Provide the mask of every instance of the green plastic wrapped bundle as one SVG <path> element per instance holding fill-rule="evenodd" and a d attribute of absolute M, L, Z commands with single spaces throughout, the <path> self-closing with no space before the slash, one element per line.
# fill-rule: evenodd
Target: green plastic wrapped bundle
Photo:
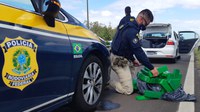
<path fill-rule="evenodd" d="M 156 99 L 160 99 L 164 93 L 168 92 L 172 92 L 179 88 L 181 85 L 181 81 L 182 75 L 178 69 L 175 69 L 172 74 L 168 71 L 168 67 L 166 66 L 162 66 L 158 68 L 157 69 L 159 73 L 160 74 L 156 77 L 154 77 L 150 70 L 147 68 L 142 69 L 139 73 L 138 71 L 137 78 L 140 80 L 149 84 L 156 84 L 161 86 L 161 87 L 160 91 L 155 91 L 145 90 L 143 95 L 136 96 L 136 100 L 143 100 Z M 134 79 L 133 82 L 134 89 L 136 90 L 138 89 L 137 84 L 137 79 Z"/>

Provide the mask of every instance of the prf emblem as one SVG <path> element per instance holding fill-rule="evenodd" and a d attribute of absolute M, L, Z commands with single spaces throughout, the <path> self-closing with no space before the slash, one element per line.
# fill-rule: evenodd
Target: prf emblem
<path fill-rule="evenodd" d="M 36 56 L 38 46 L 34 43 L 32 39 L 27 40 L 20 37 L 19 37 L 12 39 L 6 37 L 4 41 L 0 44 L 3 52 L 4 54 L 4 65 L 2 71 L 2 78 L 4 82 L 7 86 L 11 88 L 15 88 L 21 90 L 21 91 L 26 87 L 33 83 L 36 79 L 38 75 L 39 70 L 38 67 Z"/>

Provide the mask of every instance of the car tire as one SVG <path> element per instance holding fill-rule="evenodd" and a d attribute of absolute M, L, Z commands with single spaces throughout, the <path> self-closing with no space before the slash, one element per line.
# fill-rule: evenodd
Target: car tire
<path fill-rule="evenodd" d="M 103 77 L 104 72 L 102 63 L 98 57 L 91 55 L 85 60 L 80 71 L 80 77 L 78 81 L 77 88 L 75 92 L 74 102 L 73 104 L 76 108 L 75 110 L 83 112 L 87 112 L 94 111 L 95 108 L 98 104 L 102 95 L 102 92 L 105 84 L 104 83 L 104 75 Z"/>
<path fill-rule="evenodd" d="M 178 58 L 177 59 L 178 55 L 178 51 L 176 49 L 176 56 L 173 58 L 171 60 L 172 63 L 176 63 L 176 62 Z"/>
<path fill-rule="evenodd" d="M 177 48 L 176 55 L 178 60 L 182 58 L 181 57 L 179 53 L 179 50 Z"/>

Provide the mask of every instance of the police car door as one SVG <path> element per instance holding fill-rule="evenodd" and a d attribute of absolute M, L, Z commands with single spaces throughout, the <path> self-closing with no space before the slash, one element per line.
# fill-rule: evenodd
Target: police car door
<path fill-rule="evenodd" d="M 196 32 L 192 31 L 179 31 L 179 39 L 180 37 L 179 44 L 179 53 L 186 54 L 191 53 L 200 40 L 200 38 L 198 34 Z"/>
<path fill-rule="evenodd" d="M 0 47 L 0 70 L 2 73 L 0 84 L 0 105 L 0 111 L 8 111 L 13 112 L 24 108 L 28 109 L 41 104 L 44 103 L 47 105 L 50 104 L 49 100 L 56 99 L 62 96 L 70 96 L 70 80 L 71 80 L 68 76 L 71 72 L 70 73 L 72 61 L 71 48 L 67 34 L 63 22 L 65 18 L 60 20 L 56 19 L 55 23 L 55 27 L 51 27 L 46 24 L 42 15 L 38 11 L 38 5 L 43 0 L 14 0 L 0 0 Z"/>

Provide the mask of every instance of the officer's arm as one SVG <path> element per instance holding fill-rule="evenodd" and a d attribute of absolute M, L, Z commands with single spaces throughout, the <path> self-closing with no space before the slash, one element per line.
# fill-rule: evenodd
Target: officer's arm
<path fill-rule="evenodd" d="M 119 25 L 118 25 L 117 29 L 120 29 L 122 26 L 123 25 L 126 23 L 125 18 L 124 16 L 120 21 Z"/>
<path fill-rule="evenodd" d="M 139 62 L 141 62 L 143 65 L 151 70 L 154 69 L 154 66 L 152 65 L 144 52 L 141 47 L 137 47 L 139 48 L 133 48 L 134 52 L 135 55 Z"/>
<path fill-rule="evenodd" d="M 128 59 L 133 62 L 135 59 L 134 55 L 133 57 L 134 52 L 130 51 L 132 52 L 126 53 L 127 60 Z"/>
<path fill-rule="evenodd" d="M 129 45 L 131 48 L 131 49 L 140 63 L 144 64 L 143 65 L 151 70 L 155 68 L 154 67 L 150 62 L 146 55 L 141 47 L 139 40 L 136 35 L 138 34 L 136 34 L 137 32 L 135 34 L 133 31 L 131 35 L 127 35 L 127 40 L 128 38 Z"/>

